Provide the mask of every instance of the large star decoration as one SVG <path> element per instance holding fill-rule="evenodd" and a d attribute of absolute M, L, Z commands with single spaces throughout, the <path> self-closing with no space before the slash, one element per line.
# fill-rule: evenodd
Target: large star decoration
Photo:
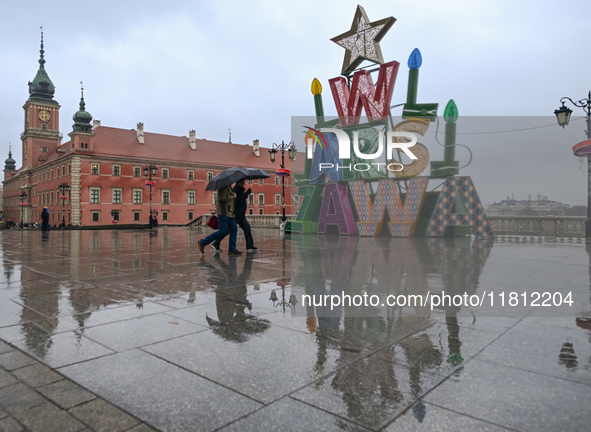
<path fill-rule="evenodd" d="M 348 75 L 353 71 L 365 60 L 372 61 L 376 63 L 383 64 L 384 62 L 379 43 L 378 43 L 397 20 L 393 17 L 389 17 L 375 22 L 370 22 L 363 7 L 358 5 L 351 28 L 349 31 L 331 39 L 332 41 L 346 49 L 341 75 Z"/>

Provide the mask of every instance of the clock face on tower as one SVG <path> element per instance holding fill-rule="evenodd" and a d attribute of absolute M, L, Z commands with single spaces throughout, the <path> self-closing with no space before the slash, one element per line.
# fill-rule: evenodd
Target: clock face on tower
<path fill-rule="evenodd" d="M 49 111 L 45 110 L 40 110 L 39 113 L 39 119 L 43 121 L 47 121 L 50 119 L 50 115 Z"/>

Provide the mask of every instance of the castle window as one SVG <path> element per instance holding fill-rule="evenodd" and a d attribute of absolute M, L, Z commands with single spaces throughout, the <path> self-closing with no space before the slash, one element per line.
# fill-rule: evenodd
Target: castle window
<path fill-rule="evenodd" d="M 47 124 L 43 123 L 42 126 L 42 131 L 47 131 Z"/>
<path fill-rule="evenodd" d="M 121 174 L 121 166 L 119 165 L 113 165 L 113 176 L 120 176 Z"/>
<path fill-rule="evenodd" d="M 91 189 L 90 190 L 90 203 L 96 204 L 100 203 L 100 189 L 98 188 L 93 188 Z"/>
<path fill-rule="evenodd" d="M 91 165 L 91 174 L 96 175 L 100 174 L 99 173 L 99 164 L 94 163 L 94 164 Z"/>
<path fill-rule="evenodd" d="M 122 189 L 118 188 L 114 188 L 112 192 L 113 192 L 113 198 L 112 203 L 115 204 L 121 204 L 122 202 Z"/>
<path fill-rule="evenodd" d="M 48 152 L 48 147 L 41 146 L 43 147 L 40 148 L 41 152 Z"/>
<path fill-rule="evenodd" d="M 211 181 L 213 177 L 213 173 L 212 171 L 208 171 L 207 174 L 207 178 L 208 182 L 210 179 Z"/>
<path fill-rule="evenodd" d="M 141 177 L 141 167 L 139 166 L 134 166 L 134 177 Z"/>
<path fill-rule="evenodd" d="M 163 168 L 162 171 L 162 179 L 168 179 L 169 177 L 169 170 L 167 168 Z"/>
<path fill-rule="evenodd" d="M 194 171 L 192 170 L 188 170 L 188 180 L 194 180 Z"/>

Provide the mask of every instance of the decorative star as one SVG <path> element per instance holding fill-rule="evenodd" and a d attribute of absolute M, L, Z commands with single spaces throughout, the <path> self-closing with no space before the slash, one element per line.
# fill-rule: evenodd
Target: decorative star
<path fill-rule="evenodd" d="M 392 17 L 387 18 L 374 22 L 370 22 L 363 7 L 358 5 L 351 28 L 349 31 L 331 39 L 332 41 L 346 49 L 341 75 L 348 75 L 353 71 L 365 60 L 372 61 L 379 64 L 385 63 L 378 43 L 397 20 Z"/>

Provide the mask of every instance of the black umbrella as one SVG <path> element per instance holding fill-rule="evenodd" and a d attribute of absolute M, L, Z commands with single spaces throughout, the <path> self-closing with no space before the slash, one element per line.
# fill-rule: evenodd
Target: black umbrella
<path fill-rule="evenodd" d="M 212 190 L 218 190 L 231 185 L 243 179 L 253 179 L 268 178 L 269 176 L 265 171 L 256 169 L 249 169 L 241 167 L 234 167 L 221 172 L 210 180 L 206 188 L 207 191 Z"/>
<path fill-rule="evenodd" d="M 263 179 L 268 178 L 270 177 L 268 173 L 262 170 L 258 169 L 246 168 L 248 175 L 247 179 L 251 180 L 258 179 Z"/>

